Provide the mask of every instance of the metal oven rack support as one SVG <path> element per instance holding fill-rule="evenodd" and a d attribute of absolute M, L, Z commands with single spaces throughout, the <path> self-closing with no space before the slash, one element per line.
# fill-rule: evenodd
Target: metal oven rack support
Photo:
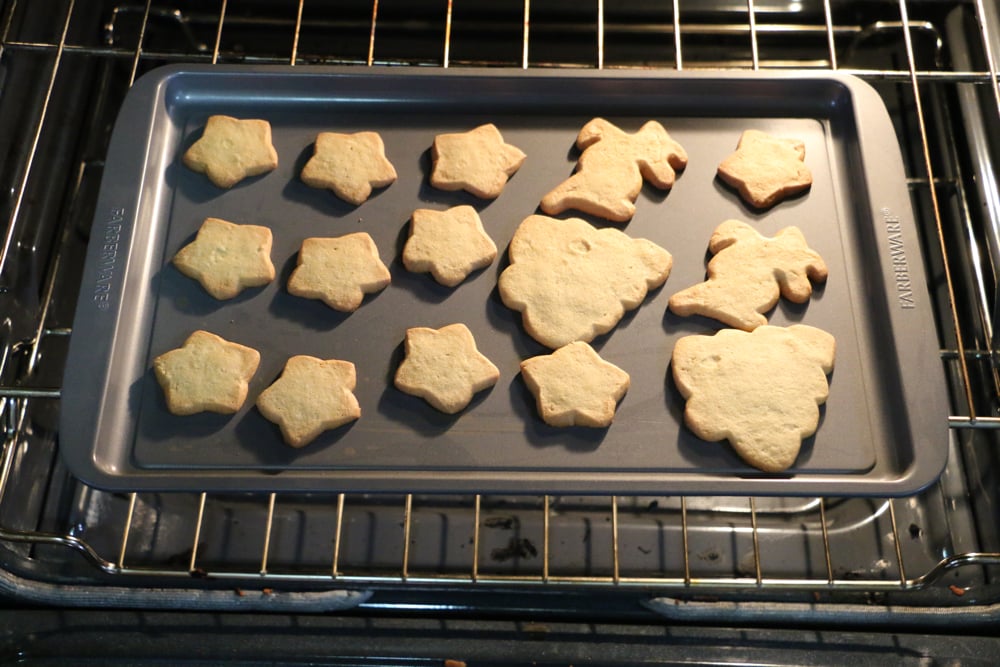
<path fill-rule="evenodd" d="M 409 558 L 416 498 L 409 494 L 398 499 L 402 550 L 397 566 L 381 572 L 353 572 L 341 562 L 345 508 L 364 500 L 332 493 L 326 505 L 336 518 L 326 570 L 273 568 L 270 558 L 274 512 L 287 498 L 269 494 L 256 567 L 203 567 L 199 557 L 206 505 L 214 500 L 208 493 L 197 494 L 190 526 L 190 557 L 172 567 L 131 564 L 129 550 L 138 529 L 134 520 L 139 495 L 129 494 L 116 553 L 103 553 L 72 531 L 51 532 L 0 525 L 0 541 L 75 550 L 104 577 L 103 583 L 57 587 L 4 571 L 0 585 L 30 599 L 124 606 L 193 606 L 225 608 L 314 609 L 342 608 L 366 600 L 365 590 L 380 587 L 559 588 L 639 590 L 658 595 L 689 596 L 702 591 L 731 594 L 759 591 L 820 594 L 850 592 L 869 594 L 920 590 L 939 585 L 945 574 L 957 569 L 1000 564 L 1000 553 L 963 552 L 946 555 L 935 566 L 916 573 L 905 567 L 896 501 L 886 500 L 878 504 L 888 515 L 891 528 L 884 545 L 897 562 L 898 578 L 845 577 L 836 571 L 837 552 L 831 546 L 828 499 L 815 499 L 823 567 L 815 577 L 774 577 L 762 555 L 757 498 L 744 499 L 753 556 L 751 568 L 740 576 L 699 576 L 693 572 L 689 542 L 689 498 L 678 499 L 683 568 L 661 576 L 634 576 L 624 573 L 619 556 L 622 498 L 612 496 L 603 501 L 611 521 L 610 539 L 604 546 L 610 557 L 610 569 L 594 575 L 563 575 L 553 571 L 553 497 L 540 496 L 538 512 L 542 526 L 541 561 L 538 573 L 497 574 L 483 570 L 481 556 L 484 497 L 477 495 L 462 500 L 472 515 L 471 557 L 465 571 L 435 572 L 414 568 Z M 996 121 L 1000 121 L 1000 82 L 998 78 L 996 21 L 984 0 L 972 3 L 987 64 L 986 69 L 943 72 L 918 68 L 911 37 L 928 26 L 911 20 L 907 0 L 898 1 L 898 17 L 875 28 L 902 30 L 907 57 L 904 69 L 844 69 L 838 61 L 836 38 L 853 28 L 835 24 L 830 0 L 823 0 L 824 25 L 778 26 L 765 23 L 752 0 L 747 0 L 746 26 L 685 24 L 680 0 L 672 0 L 672 25 L 664 26 L 663 39 L 673 39 L 675 69 L 692 66 L 682 55 L 685 36 L 713 30 L 747 35 L 751 60 L 727 65 L 757 70 L 767 66 L 758 38 L 779 31 L 805 30 L 821 34 L 828 44 L 826 60 L 818 66 L 849 72 L 868 80 L 908 84 L 912 90 L 925 176 L 910 178 L 911 189 L 927 191 L 941 257 L 950 256 L 937 191 L 946 183 L 935 175 L 927 124 L 921 102 L 924 86 L 944 81 L 990 86 L 996 105 Z M 0 278 L 7 276 L 19 227 L 28 224 L 23 206 L 29 182 L 43 167 L 35 159 L 63 61 L 72 54 L 130 63 L 129 86 L 146 61 L 214 62 L 235 57 L 220 50 L 227 21 L 227 0 L 220 0 L 214 46 L 180 55 L 145 47 L 145 38 L 151 17 L 186 24 L 184 14 L 155 9 L 151 0 L 144 1 L 136 46 L 127 49 L 114 43 L 115 26 L 127 9 L 117 8 L 109 19 L 107 43 L 96 47 L 68 42 L 72 21 L 83 10 L 68 0 L 56 41 L 12 39 L 12 20 L 19 3 L 9 2 L 0 27 L 0 63 L 10 52 L 48 53 L 50 63 L 43 101 L 30 130 L 29 149 L 12 193 L 12 203 L 0 247 Z M 55 254 L 29 336 L 11 340 L 8 325 L 0 349 L 0 375 L 14 379 L 0 386 L 0 420 L 5 430 L 0 466 L 0 507 L 18 502 L 9 492 L 33 404 L 59 400 L 60 388 L 33 385 L 45 342 L 72 334 L 70 329 L 49 326 L 48 310 L 62 258 Z M 991 337 L 973 350 L 967 347 L 949 262 L 942 262 L 948 298 L 948 324 L 955 347 L 941 350 L 942 360 L 958 379 L 958 407 L 948 421 L 954 432 L 1000 428 L 1000 417 L 979 414 L 969 364 L 992 366 L 994 321 L 984 323 Z M 299 0 L 289 28 L 290 56 L 286 59 L 245 56 L 244 61 L 306 65 L 299 48 L 306 1 Z M 378 61 L 379 1 L 372 0 L 366 57 L 351 64 L 372 66 Z M 952 607 L 950 618 L 1000 619 L 1000 603 L 986 599 L 987 604 Z M 922 608 L 868 609 L 861 612 L 925 623 L 936 611 Z M 524 0 L 520 68 L 531 67 L 532 2 Z M 606 67 L 605 4 L 596 0 L 596 68 Z M 447 1 L 440 66 L 452 66 L 452 20 L 455 2 Z M 764 618 L 801 613 L 801 605 L 769 605 L 767 613 L 747 603 L 747 614 Z M 200 585 L 204 580 L 261 589 L 252 599 Z M 856 605 L 832 604 L 815 613 L 835 616 L 860 613 Z M 699 606 L 686 606 L 688 616 L 698 617 Z M 986 294 L 981 300 L 997 304 L 996 294 Z M 18 363 L 17 375 L 7 371 Z"/>

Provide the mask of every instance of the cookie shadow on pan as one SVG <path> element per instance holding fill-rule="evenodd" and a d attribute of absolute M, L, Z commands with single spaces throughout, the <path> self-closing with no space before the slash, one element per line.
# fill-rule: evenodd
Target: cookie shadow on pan
<path fill-rule="evenodd" d="M 532 447 L 541 448 L 561 446 L 571 453 L 588 453 L 597 450 L 614 424 L 604 428 L 574 427 L 553 427 L 545 423 L 538 413 L 536 399 L 528 389 L 521 375 L 519 374 L 508 384 L 511 395 L 511 405 L 514 412 L 524 423 L 524 434 L 527 441 Z"/>
<path fill-rule="evenodd" d="M 351 421 L 336 428 L 324 431 L 308 444 L 298 448 L 287 445 L 284 441 L 279 427 L 265 418 L 257 409 L 252 406 L 234 425 L 233 433 L 240 448 L 251 455 L 258 465 L 271 469 L 276 473 L 295 464 L 304 455 L 312 455 L 337 443 L 349 433 L 359 420 Z"/>
<path fill-rule="evenodd" d="M 205 438 L 223 431 L 237 415 L 204 411 L 190 415 L 174 415 L 168 410 L 166 399 L 151 367 L 130 386 L 128 399 L 131 407 L 139 416 L 137 424 L 137 437 L 150 442 L 165 442 L 178 438 Z"/>
<path fill-rule="evenodd" d="M 240 305 L 256 297 L 268 287 L 267 285 L 246 288 L 233 298 L 220 300 L 210 295 L 198 281 L 181 273 L 172 263 L 167 262 L 153 275 L 154 288 L 158 288 L 159 301 L 168 301 L 178 312 L 189 315 L 206 316 L 221 309 Z"/>
<path fill-rule="evenodd" d="M 728 198 L 739 203 L 744 213 L 752 217 L 758 222 L 764 218 L 767 214 L 783 204 L 787 205 L 804 199 L 809 193 L 812 188 L 807 188 L 798 192 L 781 197 L 773 204 L 767 207 L 760 208 L 746 201 L 740 194 L 738 188 L 730 185 L 716 175 L 713 181 L 716 191 Z"/>

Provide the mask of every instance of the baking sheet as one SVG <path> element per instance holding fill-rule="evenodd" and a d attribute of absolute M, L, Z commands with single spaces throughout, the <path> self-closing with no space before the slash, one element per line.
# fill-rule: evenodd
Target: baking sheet
<path fill-rule="evenodd" d="M 148 74 L 131 90 L 115 129 L 91 239 L 64 385 L 61 449 L 73 473 L 95 485 L 112 489 L 771 494 L 900 494 L 914 491 L 937 478 L 947 451 L 947 410 L 931 312 L 895 135 L 879 97 L 859 80 L 834 74 L 691 74 L 441 71 L 219 67 L 171 67 Z M 629 372 L 633 383 L 609 429 L 554 429 L 541 422 L 517 368 L 521 359 L 548 351 L 523 332 L 519 315 L 501 304 L 495 281 L 508 262 L 504 250 L 522 219 L 535 212 L 539 199 L 574 170 L 578 129 L 597 115 L 633 132 L 646 120 L 658 119 L 689 153 L 689 163 L 669 195 L 645 185 L 626 234 L 651 239 L 674 255 L 672 276 L 612 331 L 593 342 L 603 357 Z M 741 218 L 768 236 L 796 224 L 830 267 L 830 277 L 804 306 L 781 301 L 770 317 L 771 324 L 805 323 L 825 329 L 837 337 L 837 363 L 817 434 L 805 441 L 794 468 L 778 476 L 742 464 L 727 443 L 703 443 L 683 427 L 683 401 L 670 379 L 669 358 L 677 337 L 721 329 L 713 319 L 676 317 L 666 309 L 670 294 L 704 279 L 708 238 L 719 222 Z M 253 408 L 253 399 L 278 376 L 287 358 L 296 354 L 345 359 L 357 366 L 361 419 L 296 450 L 283 445 L 278 429 Z M 150 368 L 153 357 L 179 346 L 195 328 L 259 349 L 262 359 L 245 406 L 237 415 L 171 416 Z M 408 326 L 437 326 L 466 322 L 481 349 L 501 370 L 501 380 L 458 415 L 448 416 L 391 386 Z M 223 303 L 215 300 L 168 262 L 209 216 L 272 227 L 278 280 Z M 392 273 L 392 285 L 349 315 L 288 294 L 284 287 L 304 237 L 369 232 Z M 472 204 L 502 253 L 497 262 L 455 288 L 443 288 L 427 275 L 408 273 L 399 260 L 413 209 Z M 803 140 L 814 183 L 810 191 L 763 212 L 752 210 L 714 176 L 716 167 L 749 128 Z M 525 163 L 494 202 L 429 187 L 430 147 L 437 133 L 462 131 L 494 122 L 507 140 L 529 154 Z M 378 130 L 400 178 L 357 208 L 297 179 L 318 131 L 352 132 Z M 269 120 L 280 161 L 278 169 L 223 191 L 181 165 L 180 154 L 199 137 L 207 116 L 218 113 Z M 582 217 L 600 226 L 609 224 L 574 211 L 556 217 Z"/>

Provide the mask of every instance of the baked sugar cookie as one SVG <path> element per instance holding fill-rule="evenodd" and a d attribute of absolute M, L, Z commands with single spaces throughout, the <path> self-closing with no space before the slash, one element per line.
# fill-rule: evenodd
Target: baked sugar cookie
<path fill-rule="evenodd" d="M 450 287 L 460 284 L 472 272 L 490 265 L 498 255 L 496 245 L 486 233 L 476 210 L 470 206 L 457 206 L 444 211 L 416 209 L 411 216 L 410 235 L 403 249 L 402 260 L 407 270 L 418 273 L 429 272 L 438 283 Z"/>
<path fill-rule="evenodd" d="M 279 425 L 285 442 L 292 447 L 303 447 L 324 432 L 360 418 L 361 410 L 353 391 L 356 386 L 356 372 L 354 364 L 340 360 L 323 360 L 302 354 L 289 358 L 280 377 L 260 394 L 255 404 L 264 417 Z"/>
<path fill-rule="evenodd" d="M 471 332 L 464 324 L 456 323 L 437 329 L 418 327 L 407 329 L 405 343 L 405 357 L 395 374 L 395 386 L 406 393 L 423 398 L 436 409 L 447 414 L 454 414 L 466 408 L 476 393 L 494 385 L 500 377 L 499 369 L 486 357 L 479 352 Z"/>
<path fill-rule="evenodd" d="M 270 228 L 253 225 L 240 225 L 216 218 L 206 218 L 201 226 L 194 241 L 182 248 L 173 258 L 173 263 L 180 272 L 202 284 L 206 291 L 218 300 L 233 298 L 246 288 L 265 285 L 275 278 L 275 269 L 271 261 L 272 235 Z"/>
<path fill-rule="evenodd" d="M 365 294 L 378 292 L 390 284 L 391 278 L 389 271 L 379 257 L 378 250 L 370 235 L 362 231 L 335 238 L 308 238 L 303 241 L 298 257 L 297 266 L 289 278 L 288 293 L 306 298 L 319 299 L 335 310 L 346 312 L 352 312 L 361 306 Z"/>
<path fill-rule="evenodd" d="M 540 208 L 546 213 L 554 215 L 572 208 L 616 222 L 628 222 L 635 214 L 635 202 L 641 189 L 644 178 L 659 189 L 670 189 L 674 184 L 677 172 L 687 165 L 687 155 L 682 146 L 672 139 L 660 123 L 653 121 L 646 122 L 637 133 L 628 134 L 603 118 L 596 118 L 584 125 L 575 143 L 582 151 L 575 172 L 572 176 L 543 197 Z"/>
<path fill-rule="evenodd" d="M 805 144 L 800 140 L 774 137 L 757 130 L 747 130 L 742 134 L 735 152 L 724 159 L 718 168 L 718 176 L 732 187 L 737 188 L 740 195 L 746 202 L 759 209 L 771 207 L 783 199 L 809 188 L 812 183 L 812 175 L 805 163 Z"/>
<path fill-rule="evenodd" d="M 374 132 L 360 132 L 352 134 L 321 132 L 316 138 L 313 155 L 302 170 L 300 179 L 310 187 L 330 189 L 341 199 L 358 207 L 370 197 L 374 188 L 387 187 L 397 179 L 396 171 L 385 155 L 384 145 L 380 135 Z"/>
<path fill-rule="evenodd" d="M 271 126 L 267 121 L 256 119 L 241 120 L 223 115 L 213 115 L 208 118 L 203 134 L 183 155 L 182 160 L 186 166 L 196 172 L 206 174 L 210 181 L 218 187 L 228 189 L 247 177 L 254 176 L 269 172 L 278 166 L 278 156 L 271 139 Z"/>
<path fill-rule="evenodd" d="M 613 420 L 617 405 L 629 388 L 630 378 L 626 372 L 601 358 L 588 343 L 574 342 L 558 349 L 551 354 L 533 357 L 521 362 L 520 366 L 523 377 L 529 389 L 536 399 L 539 414 L 547 424 L 557 427 L 581 426 L 599 428 L 609 427 Z"/>
<path fill-rule="evenodd" d="M 826 376 L 834 370 L 835 340 L 828 332 L 809 326 L 795 325 L 787 328 L 763 326 L 749 332 L 726 328 L 713 335 L 687 335 L 676 342 L 672 357 L 672 372 L 675 383 L 686 402 L 684 416 L 685 422 L 695 435 L 706 441 L 729 440 L 738 455 L 750 465 L 768 472 L 782 472 L 794 464 L 803 440 L 816 432 L 819 421 L 819 406 L 826 402 L 830 391 Z"/>
<path fill-rule="evenodd" d="M 258 368 L 260 355 L 257 350 L 229 341 L 207 331 L 197 330 L 187 338 L 182 347 L 164 353 L 154 359 L 153 366 L 155 375 L 164 392 L 168 410 L 174 415 L 189 415 L 205 411 L 223 414 L 233 414 L 241 408 L 247 396 L 249 382 Z"/>
<path fill-rule="evenodd" d="M 829 272 L 821 256 L 809 247 L 800 230 L 795 227 L 784 228 L 773 238 L 764 237 L 746 223 L 729 219 L 718 226 L 710 240 L 709 249 L 714 255 L 707 265 L 708 280 L 676 293 L 669 300 L 669 309 L 680 316 L 698 314 L 716 319 L 730 326 L 749 331 L 768 322 L 763 314 L 771 310 L 782 296 L 795 303 L 807 302 L 812 294 L 812 282 L 824 282 Z"/>
<path fill-rule="evenodd" d="M 572 218 L 561 220 L 536 215 L 526 218 L 517 229 L 509 246 L 510 266 L 503 271 L 498 282 L 499 295 L 506 306 L 521 313 L 525 330 L 536 340 L 554 350 L 574 341 L 588 341 L 612 329 L 628 310 L 639 307 L 649 290 L 663 284 L 669 275 L 673 259 L 666 250 L 645 239 L 633 239 L 617 229 L 598 229 L 580 219 Z"/>
<path fill-rule="evenodd" d="M 468 132 L 437 135 L 432 146 L 433 167 L 429 182 L 436 188 L 448 191 L 465 190 L 479 198 L 494 199 L 500 195 L 509 178 L 520 168 L 526 157 L 525 153 L 513 145 L 505 143 L 498 129 L 492 124 L 484 124 Z"/>

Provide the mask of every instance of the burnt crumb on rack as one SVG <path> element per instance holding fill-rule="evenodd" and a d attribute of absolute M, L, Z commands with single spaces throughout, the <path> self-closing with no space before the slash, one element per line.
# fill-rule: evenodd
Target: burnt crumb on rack
<path fill-rule="evenodd" d="M 527 538 L 519 538 L 511 537 L 506 547 L 498 548 L 494 548 L 491 552 L 491 558 L 498 562 L 504 562 L 511 559 L 524 559 L 537 557 L 538 552 L 532 541 Z"/>
<path fill-rule="evenodd" d="M 713 548 L 709 548 L 701 552 L 696 556 L 701 560 L 708 561 L 712 562 L 717 561 L 722 557 L 719 551 Z"/>
<path fill-rule="evenodd" d="M 512 530 L 520 527 L 520 522 L 518 517 L 514 516 L 509 516 L 505 517 L 491 517 L 484 520 L 483 525 L 488 528 L 497 528 L 503 530 Z"/>
<path fill-rule="evenodd" d="M 917 539 L 921 538 L 923 533 L 922 528 L 914 523 L 909 524 L 909 534 L 912 539 Z"/>

